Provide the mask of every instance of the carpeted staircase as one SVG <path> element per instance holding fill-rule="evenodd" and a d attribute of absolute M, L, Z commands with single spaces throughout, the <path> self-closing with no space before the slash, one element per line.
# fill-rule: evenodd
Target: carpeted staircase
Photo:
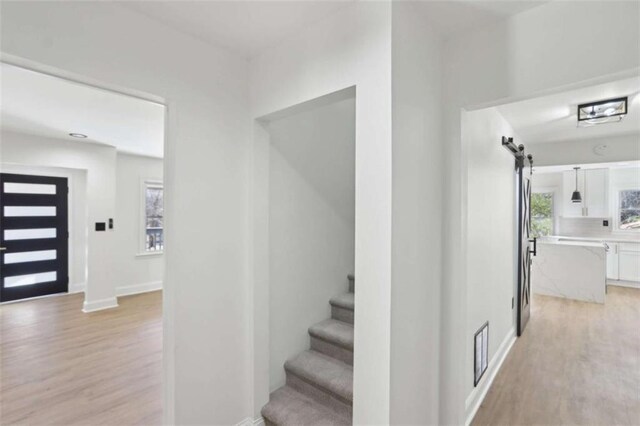
<path fill-rule="evenodd" d="M 312 326 L 308 330 L 310 337 L 310 349 L 301 353 L 286 361 L 284 366 L 286 374 L 286 385 L 271 393 L 269 403 L 263 407 L 261 412 L 267 426 L 272 425 L 300 426 L 317 425 L 352 425 L 354 317 L 354 278 L 349 275 L 349 292 L 335 297 L 330 300 L 332 314 L 330 318 Z"/>

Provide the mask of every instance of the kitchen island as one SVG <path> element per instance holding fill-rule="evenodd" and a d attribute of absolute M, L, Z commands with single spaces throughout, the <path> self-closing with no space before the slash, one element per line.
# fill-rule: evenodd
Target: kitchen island
<path fill-rule="evenodd" d="M 559 297 L 595 303 L 604 303 L 606 288 L 606 249 L 604 243 L 581 241 L 552 241 L 539 240 L 537 250 L 537 256 L 532 258 L 531 273 L 531 291 L 536 294 Z"/>

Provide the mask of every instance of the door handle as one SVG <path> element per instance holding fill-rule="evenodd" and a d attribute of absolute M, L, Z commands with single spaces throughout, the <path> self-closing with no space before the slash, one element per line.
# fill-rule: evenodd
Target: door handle
<path fill-rule="evenodd" d="M 6 249 L 6 247 L 0 247 L 0 251 L 5 251 Z"/>
<path fill-rule="evenodd" d="M 533 242 L 533 249 L 531 252 L 531 253 L 533 256 L 537 256 L 537 237 L 533 237 L 535 238 L 529 240 L 529 242 Z"/>

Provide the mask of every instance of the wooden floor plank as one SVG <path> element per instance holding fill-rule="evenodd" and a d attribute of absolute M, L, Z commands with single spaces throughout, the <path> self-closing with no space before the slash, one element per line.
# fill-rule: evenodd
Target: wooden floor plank
<path fill-rule="evenodd" d="M 83 294 L 58 296 L 4 305 L 0 308 L 0 425 L 159 425 L 162 419 L 162 294 L 160 291 L 119 298 L 119 308 L 87 314 L 82 312 Z"/>
<path fill-rule="evenodd" d="M 6 305 L 0 308 L 1 333 L 0 350 L 0 423 L 4 425 L 156 425 L 161 423 L 162 413 L 162 339 L 161 292 L 119 298 L 120 308 L 89 314 L 81 313 L 82 295 L 68 295 Z M 473 421 L 474 425 L 551 425 L 570 424 L 593 425 L 638 425 L 640 417 L 640 290 L 610 286 L 606 304 L 600 305 L 541 296 L 534 296 L 531 320 L 523 337 L 516 342 Z"/>
<path fill-rule="evenodd" d="M 473 421 L 473 425 L 640 425 L 640 290 L 609 286 L 605 305 L 534 295 L 530 321 L 522 337 L 516 341 Z"/>

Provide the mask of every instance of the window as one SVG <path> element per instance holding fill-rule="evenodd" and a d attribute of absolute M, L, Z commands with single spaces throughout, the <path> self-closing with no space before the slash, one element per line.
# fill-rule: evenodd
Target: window
<path fill-rule="evenodd" d="M 145 252 L 162 252 L 164 248 L 163 227 L 163 186 L 159 183 L 145 182 L 144 189 L 144 195 L 145 213 L 144 222 L 145 226 L 144 241 L 144 248 Z"/>
<path fill-rule="evenodd" d="M 620 230 L 640 230 L 640 189 L 631 189 L 629 190 L 623 190 L 619 191 L 618 226 Z"/>
<path fill-rule="evenodd" d="M 553 192 L 546 192 L 542 193 L 531 193 L 531 232 L 533 237 L 549 236 L 553 234 L 554 224 L 553 204 L 554 194 Z"/>

